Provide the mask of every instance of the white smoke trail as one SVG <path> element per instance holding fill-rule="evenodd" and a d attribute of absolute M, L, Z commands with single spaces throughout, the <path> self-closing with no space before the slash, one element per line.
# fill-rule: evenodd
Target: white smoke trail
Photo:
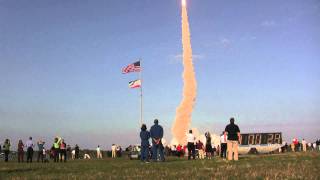
<path fill-rule="evenodd" d="M 183 57 L 183 62 L 184 70 L 182 75 L 184 84 L 183 89 L 183 96 L 182 100 L 180 104 L 176 110 L 176 115 L 172 130 L 174 138 L 178 143 L 182 144 L 186 144 L 186 134 L 189 128 L 191 121 L 192 112 L 196 97 L 197 84 L 196 82 L 194 69 L 193 65 L 192 54 L 189 25 L 187 12 L 186 1 L 182 0 L 182 35 Z"/>

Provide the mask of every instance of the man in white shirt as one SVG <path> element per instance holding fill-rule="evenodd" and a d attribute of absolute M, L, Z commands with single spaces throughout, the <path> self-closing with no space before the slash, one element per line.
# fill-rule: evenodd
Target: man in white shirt
<path fill-rule="evenodd" d="M 102 155 L 99 144 L 98 147 L 96 149 L 97 153 L 97 157 L 98 159 L 102 159 Z"/>
<path fill-rule="evenodd" d="M 304 138 L 302 141 L 302 145 L 303 149 L 302 147 L 304 153 L 305 151 L 306 153 L 307 147 L 307 143 Z"/>
<path fill-rule="evenodd" d="M 227 143 L 226 138 L 227 140 L 227 134 L 225 139 L 224 135 L 224 131 L 223 131 L 221 136 L 220 137 L 220 146 L 221 150 L 220 153 L 220 157 L 226 159 L 227 155 Z"/>
<path fill-rule="evenodd" d="M 29 140 L 26 141 L 27 153 L 27 163 L 30 163 L 28 162 L 32 163 L 33 153 L 33 149 L 34 145 L 32 141 L 32 137 L 29 137 Z"/>
<path fill-rule="evenodd" d="M 195 158 L 195 137 L 192 133 L 192 130 L 189 130 L 189 134 L 187 134 L 187 139 L 188 145 L 187 143 L 188 151 L 188 160 L 190 160 L 191 154 L 194 160 Z"/>

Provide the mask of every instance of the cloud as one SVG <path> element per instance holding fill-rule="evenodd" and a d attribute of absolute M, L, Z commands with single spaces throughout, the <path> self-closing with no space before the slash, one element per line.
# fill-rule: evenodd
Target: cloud
<path fill-rule="evenodd" d="M 272 20 L 266 20 L 260 23 L 262 24 L 259 24 L 263 27 L 272 27 L 276 26 L 276 22 Z"/>
<path fill-rule="evenodd" d="M 226 48 L 230 48 L 232 45 L 232 43 L 230 39 L 226 38 L 221 38 L 219 43 L 223 46 L 222 47 Z"/>

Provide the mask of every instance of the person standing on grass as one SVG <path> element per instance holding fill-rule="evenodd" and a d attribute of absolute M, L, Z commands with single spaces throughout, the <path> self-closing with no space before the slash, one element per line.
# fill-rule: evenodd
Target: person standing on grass
<path fill-rule="evenodd" d="M 191 158 L 191 155 L 195 161 L 195 139 L 196 139 L 194 135 L 192 134 L 192 130 L 189 130 L 189 133 L 187 135 L 187 139 L 188 155 L 188 160 L 192 159 Z"/>
<path fill-rule="evenodd" d="M 102 155 L 101 150 L 99 144 L 96 149 L 97 157 L 97 159 L 102 159 Z"/>
<path fill-rule="evenodd" d="M 220 156 L 221 158 L 226 159 L 227 151 L 227 140 L 226 142 L 227 136 L 225 139 L 224 136 L 224 131 L 223 131 L 221 136 L 220 137 L 220 149 L 221 147 Z"/>
<path fill-rule="evenodd" d="M 28 139 L 26 143 L 27 151 L 27 163 L 30 163 L 28 162 L 32 163 L 33 155 L 34 150 L 33 149 L 34 145 L 32 139 L 32 137 L 29 137 L 29 141 Z"/>
<path fill-rule="evenodd" d="M 23 162 L 24 162 L 24 145 L 21 139 L 20 139 L 18 143 L 18 147 L 17 151 L 18 153 L 18 163 Z"/>
<path fill-rule="evenodd" d="M 199 139 L 196 145 L 198 150 L 199 158 L 200 159 L 204 159 L 204 145 L 203 144 Z"/>
<path fill-rule="evenodd" d="M 307 150 L 307 143 L 304 138 L 302 141 L 302 146 L 303 152 L 306 152 Z"/>
<path fill-rule="evenodd" d="M 112 154 L 112 158 L 116 158 L 116 152 L 117 146 L 114 144 L 112 144 L 111 148 Z"/>
<path fill-rule="evenodd" d="M 67 149 L 66 145 L 67 146 L 64 140 L 65 139 L 61 139 L 61 140 L 59 144 L 59 150 L 60 162 L 64 161 L 65 163 L 67 160 Z"/>
<path fill-rule="evenodd" d="M 53 154 L 54 162 L 59 162 L 59 156 L 60 144 L 61 138 L 55 137 L 53 145 Z"/>
<path fill-rule="evenodd" d="M 38 148 L 38 152 L 37 161 L 38 162 L 41 160 L 42 163 L 44 159 L 43 152 L 45 142 L 44 142 L 41 140 L 40 139 L 37 143 Z"/>
<path fill-rule="evenodd" d="M 182 146 L 179 144 L 178 143 L 176 150 L 176 155 L 180 158 L 181 157 L 183 153 L 182 152 Z"/>
<path fill-rule="evenodd" d="M 212 150 L 213 152 L 211 141 L 211 136 L 209 132 L 207 132 L 205 133 L 206 141 L 206 155 L 208 159 L 211 159 L 212 155 Z"/>
<path fill-rule="evenodd" d="M 10 141 L 9 139 L 6 139 L 3 145 L 3 149 L 5 156 L 5 162 L 8 162 L 9 159 L 10 147 L 11 146 Z"/>
<path fill-rule="evenodd" d="M 150 133 L 151 132 L 147 131 L 147 128 L 145 124 L 142 124 L 141 129 L 140 135 L 141 143 L 141 161 L 145 162 L 149 162 L 149 145 Z"/>
<path fill-rule="evenodd" d="M 75 147 L 74 151 L 75 149 L 75 159 L 79 159 L 80 149 L 78 145 L 76 143 Z"/>
<path fill-rule="evenodd" d="M 239 142 L 241 142 L 240 130 L 238 126 L 233 122 L 235 121 L 233 117 L 231 118 L 230 119 L 230 124 L 226 126 L 224 134 L 224 140 L 228 141 L 227 142 L 228 160 L 232 160 L 238 161 L 238 146 Z"/>
<path fill-rule="evenodd" d="M 150 135 L 152 139 L 152 157 L 153 161 L 157 161 L 158 157 L 159 154 L 160 156 L 160 161 L 165 161 L 164 156 L 163 150 L 164 148 L 162 144 L 161 138 L 162 140 L 163 136 L 163 130 L 162 126 L 159 125 L 158 120 L 159 119 L 155 119 L 154 121 L 154 125 L 150 128 Z"/>

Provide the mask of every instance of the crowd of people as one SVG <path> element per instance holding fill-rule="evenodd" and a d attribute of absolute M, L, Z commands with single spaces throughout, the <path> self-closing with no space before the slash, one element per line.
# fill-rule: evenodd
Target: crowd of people
<path fill-rule="evenodd" d="M 220 157 L 225 160 L 233 160 L 238 161 L 238 150 L 241 140 L 240 130 L 239 126 L 235 124 L 235 119 L 230 117 L 230 122 L 220 136 L 220 143 L 216 146 L 212 144 L 210 132 L 205 132 L 205 143 L 195 137 L 191 129 L 186 136 L 187 143 L 183 145 L 182 144 L 172 145 L 162 145 L 161 139 L 163 136 L 163 129 L 158 123 L 157 118 L 154 122 L 154 125 L 150 128 L 149 132 L 145 124 L 142 125 L 140 134 L 141 142 L 141 161 L 145 162 L 149 162 L 149 158 L 151 157 L 152 161 L 164 161 L 164 153 L 168 156 L 173 156 L 182 157 L 186 156 L 188 160 L 197 158 L 200 159 L 212 159 L 212 157 L 216 156 Z M 320 139 L 313 143 L 307 143 L 304 139 L 300 142 L 295 138 L 291 146 L 291 151 L 301 151 L 314 150 L 318 149 L 320 152 Z M 280 151 L 283 152 L 290 151 L 287 144 L 281 146 Z M 150 137 L 152 141 L 151 146 L 149 142 Z M 157 129 L 157 133 L 155 133 L 155 129 Z"/>
<path fill-rule="evenodd" d="M 320 141 L 319 139 L 312 143 L 313 142 L 308 142 L 304 139 L 303 138 L 300 142 L 298 138 L 293 138 L 292 142 L 288 145 L 289 144 L 285 143 L 284 144 L 279 150 L 279 152 L 300 152 L 313 151 L 317 150 L 320 151 Z"/>
<path fill-rule="evenodd" d="M 191 159 L 196 159 L 196 155 L 199 159 L 203 159 L 206 157 L 211 160 L 215 153 L 225 159 L 232 160 L 238 160 L 238 145 L 241 140 L 240 131 L 239 127 L 234 123 L 234 118 L 230 118 L 230 124 L 227 125 L 220 138 L 221 144 L 216 147 L 212 146 L 211 140 L 211 136 L 209 132 L 205 133 L 206 140 L 206 144 L 204 147 L 204 143 L 199 140 L 196 140 L 192 130 L 189 130 L 189 132 L 186 136 L 187 144 L 182 146 L 181 144 L 163 147 L 165 146 L 162 144 L 163 132 L 163 128 L 159 124 L 157 119 L 154 120 L 154 125 L 150 128 L 149 132 L 145 124 L 142 125 L 140 134 L 141 142 L 141 161 L 148 163 L 151 156 L 152 161 L 164 161 L 164 151 L 169 155 L 175 155 L 179 157 L 186 155 L 189 161 Z M 151 138 L 152 145 L 149 144 L 149 139 Z M 150 153 L 150 147 L 152 148 Z"/>
<path fill-rule="evenodd" d="M 21 138 L 18 142 L 17 147 L 17 151 L 12 151 L 11 148 L 12 145 L 9 139 L 6 139 L 2 146 L 3 148 L 4 159 L 6 163 L 7 162 L 9 161 L 9 156 L 11 152 L 17 155 L 17 162 L 22 163 L 26 161 L 28 163 L 32 163 L 34 158 L 34 156 L 36 156 L 37 163 L 38 162 L 43 162 L 41 163 L 47 162 L 51 159 L 55 162 L 66 162 L 67 160 L 68 155 L 66 154 L 71 154 L 71 147 L 65 143 L 64 139 L 63 139 L 59 137 L 54 138 L 54 142 L 51 147 L 47 149 L 45 146 L 45 142 L 41 139 L 35 143 L 34 142 L 32 137 L 29 137 L 27 141 L 24 144 Z M 74 149 L 75 151 L 75 158 L 79 158 L 79 148 L 77 144 Z M 36 149 L 37 155 L 33 155 Z M 1 147 L 0 149 L 0 154 L 1 152 Z M 25 160 L 25 156 L 26 154 L 26 158 Z"/>
<path fill-rule="evenodd" d="M 205 133 L 205 143 L 195 137 L 191 129 L 186 135 L 186 144 L 168 145 L 162 144 L 164 132 L 162 127 L 156 118 L 149 131 L 144 123 L 141 127 L 140 136 L 141 142 L 140 147 L 136 146 L 129 146 L 125 151 L 139 151 L 141 161 L 148 163 L 150 160 L 154 162 L 159 161 L 165 161 L 165 156 L 173 156 L 182 157 L 186 156 L 188 160 L 195 159 L 211 159 L 215 156 L 219 156 L 225 160 L 238 160 L 238 148 L 241 141 L 240 128 L 235 123 L 234 118 L 230 118 L 230 122 L 220 136 L 220 143 L 216 146 L 212 143 L 211 134 L 208 132 Z M 50 159 L 54 162 L 67 162 L 67 158 L 80 159 L 80 147 L 76 144 L 72 149 L 70 145 L 67 145 L 64 139 L 60 137 L 55 137 L 52 145 L 48 149 L 45 147 L 46 143 L 40 138 L 35 145 L 31 136 L 25 143 L 20 139 L 17 145 L 17 160 L 20 164 L 25 161 L 25 155 L 27 163 L 32 163 L 34 156 L 34 149 L 36 149 L 37 154 L 36 156 L 37 162 L 49 162 Z M 304 138 L 300 141 L 295 137 L 290 144 L 284 143 L 279 150 L 279 152 L 313 151 L 318 150 L 320 151 L 320 139 L 313 143 L 307 142 Z M 4 157 L 4 161 L 8 163 L 12 145 L 9 139 L 5 139 L 3 145 L 0 145 L 0 152 Z M 121 146 L 112 143 L 111 151 L 107 151 L 106 156 L 110 156 L 111 158 L 122 157 L 122 150 Z M 103 159 L 103 153 L 99 144 L 96 149 L 96 159 Z M 92 153 L 85 149 L 82 154 L 82 159 L 91 159 Z"/>

